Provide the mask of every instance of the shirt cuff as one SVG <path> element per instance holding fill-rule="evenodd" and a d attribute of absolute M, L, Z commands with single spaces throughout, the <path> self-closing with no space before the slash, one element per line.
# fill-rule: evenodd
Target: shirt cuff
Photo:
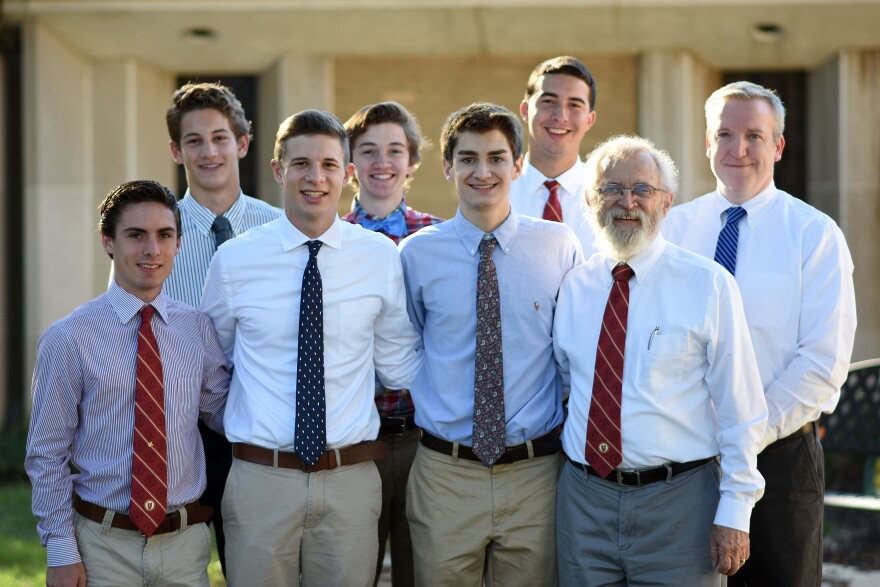
<path fill-rule="evenodd" d="M 81 562 L 81 557 L 78 548 L 75 536 L 63 536 L 61 537 L 50 538 L 47 542 L 47 567 L 53 567 L 74 564 Z"/>
<path fill-rule="evenodd" d="M 714 524 L 731 528 L 748 533 L 751 513 L 753 508 L 752 504 L 745 503 L 736 499 L 722 495 L 717 509 Z"/>

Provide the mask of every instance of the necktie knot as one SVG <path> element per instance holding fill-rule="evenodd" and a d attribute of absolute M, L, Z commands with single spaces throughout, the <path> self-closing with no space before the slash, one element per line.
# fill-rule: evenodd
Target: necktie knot
<path fill-rule="evenodd" d="M 211 230 L 214 235 L 215 243 L 215 249 L 228 240 L 235 236 L 230 222 L 225 216 L 217 216 L 212 223 Z"/>
<path fill-rule="evenodd" d="M 497 243 L 497 241 L 493 235 L 480 241 L 479 250 L 482 259 L 487 258 L 491 258 L 495 247 Z"/>
<path fill-rule="evenodd" d="M 147 324 L 151 322 L 152 317 L 154 313 L 154 307 L 150 305 L 144 305 L 141 310 L 140 313 L 142 324 Z"/>
<path fill-rule="evenodd" d="M 320 249 L 324 242 L 317 240 L 311 240 L 306 243 L 309 249 L 309 262 L 315 259 Z"/>
<path fill-rule="evenodd" d="M 734 224 L 738 223 L 740 219 L 744 217 L 747 213 L 745 209 L 737 206 L 738 207 L 732 207 L 728 209 L 726 224 Z"/>
<path fill-rule="evenodd" d="M 624 263 L 620 265 L 615 266 L 612 270 L 612 276 L 614 281 L 618 281 L 628 282 L 634 275 L 634 270 L 628 265 Z"/>
<path fill-rule="evenodd" d="M 555 180 L 546 180 L 543 185 L 548 189 L 549 193 L 548 198 L 543 213 L 542 218 L 546 220 L 561 222 L 563 221 L 562 214 L 561 204 L 558 197 L 558 191 L 561 184 Z"/>

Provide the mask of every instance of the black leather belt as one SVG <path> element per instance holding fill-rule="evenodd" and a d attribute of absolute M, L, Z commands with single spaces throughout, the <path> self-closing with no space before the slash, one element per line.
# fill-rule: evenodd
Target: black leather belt
<path fill-rule="evenodd" d="M 380 427 L 379 434 L 399 436 L 416 427 L 414 415 L 408 415 L 404 416 L 380 416 Z"/>
<path fill-rule="evenodd" d="M 494 464 L 509 464 L 530 458 L 529 449 L 531 443 L 531 458 L 546 456 L 559 452 L 561 448 L 560 434 L 562 426 L 558 426 L 546 434 L 528 442 L 515 445 L 507 446 L 503 455 Z M 434 436 L 422 429 L 420 442 L 425 447 L 448 456 L 453 456 L 455 443 Z M 458 458 L 479 462 L 480 458 L 474 454 L 471 447 L 458 443 Z"/>
<path fill-rule="evenodd" d="M 575 461 L 568 457 L 569 462 L 591 475 L 599 477 L 622 486 L 641 486 L 660 481 L 668 480 L 675 476 L 694 469 L 717 459 L 713 457 L 681 463 L 670 463 L 661 467 L 639 470 L 614 470 L 608 476 L 603 477 L 591 466 Z"/>
<path fill-rule="evenodd" d="M 815 422 L 810 421 L 788 436 L 781 438 L 764 448 L 763 452 L 775 447 L 786 443 L 789 441 L 814 432 L 816 428 Z"/>

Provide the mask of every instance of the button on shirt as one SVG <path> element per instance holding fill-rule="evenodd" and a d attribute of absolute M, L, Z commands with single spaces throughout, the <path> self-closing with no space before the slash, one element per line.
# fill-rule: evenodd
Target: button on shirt
<path fill-rule="evenodd" d="M 172 272 L 165 282 L 163 290 L 169 296 L 195 307 L 199 306 L 205 279 L 211 260 L 215 252 L 215 240 L 210 228 L 217 215 L 201 204 L 187 191 L 186 196 L 178 203 L 181 213 L 183 234 L 180 251 L 176 256 Z M 281 210 L 255 198 L 241 194 L 223 216 L 229 220 L 235 234 L 238 235 L 252 228 L 274 220 L 282 214 Z"/>
<path fill-rule="evenodd" d="M 549 179 L 555 179 L 561 184 L 557 193 L 561 206 L 564 223 L 571 227 L 580 242 L 585 258 L 589 258 L 597 249 L 595 243 L 595 234 L 587 216 L 587 209 L 582 186 L 585 168 L 585 163 L 579 159 L 574 166 L 555 178 L 548 178 L 530 164 L 526 155 L 521 176 L 512 183 L 510 194 L 511 207 L 518 213 L 541 219 L 549 194 L 548 190 L 543 183 Z"/>
<path fill-rule="evenodd" d="M 49 567 L 80 562 L 74 532 L 71 493 L 105 508 L 124 513 L 129 511 L 134 424 L 136 367 L 139 312 L 145 303 L 113 283 L 107 293 L 85 304 L 49 328 L 39 340 L 33 383 L 33 407 L 25 466 L 33 484 L 33 507 L 42 544 L 46 546 Z M 204 452 L 196 424 L 201 412 L 212 429 L 222 433 L 222 420 L 229 380 L 227 364 L 209 317 L 162 294 L 150 303 L 156 311 L 151 323 L 162 358 L 165 389 L 168 472 L 168 512 L 199 499 L 206 486 Z M 71 474 L 67 461 L 68 457 L 80 473 Z"/>
<path fill-rule="evenodd" d="M 620 469 L 640 469 L 707 458 L 721 453 L 721 497 L 714 523 L 748 532 L 751 508 L 763 493 L 764 481 L 756 469 L 758 445 L 765 432 L 767 410 L 738 290 L 732 277 L 718 264 L 669 244 L 658 235 L 647 250 L 627 261 L 636 274 L 630 281 L 630 298 L 624 360 L 621 415 L 623 459 Z M 597 347 L 605 305 L 612 283 L 611 270 L 618 262 L 599 253 L 567 275 L 560 292 L 554 327 L 554 346 L 563 380 L 570 383 L 569 413 L 563 433 L 563 446 L 568 457 L 583 463 Z"/>
<path fill-rule="evenodd" d="M 485 233 L 465 219 L 460 210 L 452 220 L 422 230 L 404 240 L 400 247 L 405 272 L 410 318 L 423 339 L 424 364 L 410 390 L 416 406 L 416 423 L 435 436 L 468 446 L 472 445 L 475 365 L 477 268 L 479 263 L 478 247 Z M 506 443 L 512 445 L 543 435 L 562 422 L 561 390 L 552 354 L 551 330 L 557 294 L 564 275 L 583 260 L 580 247 L 570 228 L 564 225 L 519 215 L 512 211 L 505 222 L 492 233 L 498 242 L 493 255 L 498 278 L 501 307 Z"/>
<path fill-rule="evenodd" d="M 763 446 L 790 435 L 806 423 L 816 420 L 822 412 L 832 412 L 839 399 L 839 390 L 847 376 L 854 342 L 856 315 L 852 260 L 843 235 L 833 220 L 809 205 L 778 189 L 772 185 L 742 205 L 748 215 L 739 224 L 736 280 L 740 288 L 769 411 L 769 423 Z M 711 259 L 727 210 L 732 204 L 716 191 L 688 203 L 672 208 L 661 229 L 668 240 Z"/>
<path fill-rule="evenodd" d="M 234 367 L 225 421 L 226 436 L 232 442 L 242 442 L 267 448 L 294 451 L 298 324 L 302 277 L 309 255 L 306 243 L 309 239 L 284 216 L 225 243 L 217 252 L 209 270 L 201 306 L 216 324 L 224 351 Z M 387 387 L 408 388 L 419 366 L 421 358 L 414 351 L 418 338 L 408 319 L 400 259 L 393 243 L 387 237 L 338 220 L 318 239 L 324 243 L 316 259 L 322 279 L 323 297 L 324 347 L 327 447 L 336 448 L 376 438 L 380 420 L 373 400 L 375 372 Z"/>

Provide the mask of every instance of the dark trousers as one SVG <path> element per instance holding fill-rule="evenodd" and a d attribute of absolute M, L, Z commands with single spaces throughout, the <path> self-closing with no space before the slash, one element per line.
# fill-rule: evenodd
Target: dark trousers
<path fill-rule="evenodd" d="M 386 543 L 390 534 L 391 541 L 392 587 L 407 587 L 415 585 L 412 547 L 409 525 L 406 515 L 406 485 L 419 442 L 419 429 L 414 427 L 399 435 L 379 435 L 378 440 L 389 443 L 390 451 L 385 458 L 375 461 L 382 483 L 382 509 L 378 524 L 379 549 L 376 576 L 376 583 L 381 573 L 384 559 Z"/>
<path fill-rule="evenodd" d="M 758 457 L 758 469 L 766 480 L 765 496 L 756 504 L 751 517 L 750 536 L 750 557 L 744 566 L 728 582 L 728 586 L 817 587 L 821 584 L 823 545 L 824 460 L 822 449 L 814 432 L 799 431 L 768 446 Z"/>
<path fill-rule="evenodd" d="M 231 446 L 226 438 L 209 429 L 203 422 L 199 421 L 199 431 L 203 441 L 205 452 L 207 487 L 200 500 L 201 504 L 210 505 L 215 511 L 210 521 L 214 526 L 220 563 L 225 576 L 226 571 L 225 560 L 225 539 L 223 527 L 221 504 L 223 493 L 227 478 L 232 462 Z"/>

